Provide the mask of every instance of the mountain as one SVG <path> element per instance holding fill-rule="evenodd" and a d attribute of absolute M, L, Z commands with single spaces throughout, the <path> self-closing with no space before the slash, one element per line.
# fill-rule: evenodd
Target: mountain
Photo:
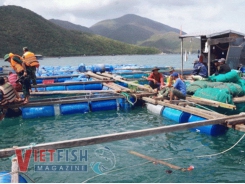
<path fill-rule="evenodd" d="M 165 53 L 178 53 L 180 52 L 181 44 L 179 37 L 179 34 L 178 34 L 174 32 L 166 32 L 168 33 L 160 34 L 155 34 L 148 39 L 144 41 L 138 43 L 138 45 L 142 46 L 151 47 L 155 47 Z M 183 45 L 185 50 L 193 52 L 192 51 L 196 52 L 200 46 L 200 39 L 195 38 L 192 38 L 188 39 L 184 39 Z"/>
<path fill-rule="evenodd" d="M 59 26 L 68 30 L 71 30 L 84 32 L 89 33 L 93 33 L 93 31 L 88 28 L 84 26 L 79 25 L 71 23 L 67 21 L 64 21 L 56 19 L 51 19 L 48 21 L 50 21 L 55 24 Z"/>
<path fill-rule="evenodd" d="M 152 48 L 140 47 L 123 43 L 100 36 L 79 31 L 73 31 L 62 28 L 45 19 L 39 15 L 27 9 L 16 6 L 0 6 L 0 53 L 2 58 L 7 53 L 11 52 L 22 55 L 22 47 L 27 46 L 32 51 L 37 54 L 41 54 L 45 56 L 64 56 L 89 55 L 101 55 L 124 54 L 150 54 L 159 53 L 159 50 Z"/>
<path fill-rule="evenodd" d="M 170 32 L 178 33 L 179 35 L 180 30 L 152 20 L 147 18 L 141 17 L 137 15 L 132 14 L 128 14 L 119 18 L 101 21 L 90 27 L 91 30 L 96 34 L 110 38 L 120 41 L 132 44 L 137 44 L 148 39 L 152 36 L 156 34 L 162 34 Z"/>

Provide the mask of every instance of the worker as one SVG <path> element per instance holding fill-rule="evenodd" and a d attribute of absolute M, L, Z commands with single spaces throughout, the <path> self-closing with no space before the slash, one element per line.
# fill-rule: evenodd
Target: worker
<path fill-rule="evenodd" d="M 23 103 L 28 103 L 29 101 L 30 93 L 29 91 L 31 88 L 29 76 L 27 74 L 26 68 L 21 56 L 11 53 L 4 55 L 4 61 L 8 61 L 9 62 L 11 66 L 15 71 L 18 76 L 18 79 L 22 85 L 22 90 L 25 97 L 25 99 Z"/>
<path fill-rule="evenodd" d="M 208 74 L 207 68 L 206 67 L 203 63 L 203 61 L 199 60 L 195 60 L 193 64 L 195 65 L 193 67 L 194 69 L 192 73 L 192 76 L 191 76 L 193 80 L 207 80 Z"/>
<path fill-rule="evenodd" d="M 218 60 L 219 67 L 218 72 L 218 74 L 225 74 L 231 71 L 231 69 L 229 65 L 225 63 L 227 61 L 223 58 L 222 58 Z"/>
<path fill-rule="evenodd" d="M 151 88 L 156 90 L 158 93 L 158 89 L 159 90 L 164 87 L 164 78 L 162 74 L 160 73 L 159 72 L 160 69 L 156 67 L 153 68 L 151 73 L 147 79 L 149 82 L 149 84 Z"/>
<path fill-rule="evenodd" d="M 22 56 L 24 60 L 23 60 L 26 66 L 27 72 L 27 73 L 30 77 L 30 81 L 31 80 L 33 85 L 37 85 L 36 78 L 36 68 L 40 67 L 39 66 L 39 63 L 34 53 L 30 52 L 27 47 L 23 47 L 23 52 L 24 52 L 23 56 Z M 35 87 L 35 91 L 37 92 L 37 90 Z"/>
<path fill-rule="evenodd" d="M 158 97 L 161 97 L 165 99 L 168 99 L 170 90 L 171 90 L 171 88 L 175 82 L 171 76 L 172 73 L 176 71 L 173 69 L 175 68 L 171 67 L 169 69 L 169 76 L 167 78 L 166 86 L 159 91 L 158 93 Z"/>
<path fill-rule="evenodd" d="M 23 91 L 22 90 L 22 86 L 19 82 L 15 82 L 18 80 L 18 75 L 17 74 L 10 71 L 8 77 L 8 82 L 14 87 L 17 92 Z"/>
<path fill-rule="evenodd" d="M 177 72 L 173 72 L 175 73 L 171 74 L 171 76 L 175 82 L 173 85 L 173 87 L 170 92 L 170 104 L 173 99 L 179 100 L 177 99 L 185 99 L 186 97 L 186 86 L 184 82 L 185 81 L 183 81 L 179 78 L 179 74 Z"/>

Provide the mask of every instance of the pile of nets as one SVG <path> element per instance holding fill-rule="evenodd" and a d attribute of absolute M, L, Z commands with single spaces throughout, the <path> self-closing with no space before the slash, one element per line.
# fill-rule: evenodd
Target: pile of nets
<path fill-rule="evenodd" d="M 238 82 L 240 78 L 239 73 L 235 70 L 231 70 L 231 71 L 225 74 L 220 74 L 216 76 L 217 75 L 213 75 L 209 77 L 209 81 L 216 82 L 234 82 L 234 83 Z"/>

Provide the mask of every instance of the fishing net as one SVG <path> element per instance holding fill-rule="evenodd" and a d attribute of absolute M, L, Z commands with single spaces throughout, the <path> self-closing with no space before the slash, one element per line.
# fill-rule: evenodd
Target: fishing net
<path fill-rule="evenodd" d="M 239 97 L 243 96 L 244 94 L 244 92 L 241 86 L 237 84 L 233 83 L 225 83 L 215 86 L 215 88 L 222 89 L 227 89 L 229 93 L 230 94 L 234 97 L 238 96 Z"/>
<path fill-rule="evenodd" d="M 210 88 L 205 88 L 203 89 L 199 89 L 195 92 L 193 96 L 207 99 L 216 101 L 229 104 L 233 104 L 232 97 L 228 90 L 226 89 Z"/>
<path fill-rule="evenodd" d="M 196 90 L 204 88 L 208 87 L 207 86 L 207 81 L 196 81 L 192 83 L 187 87 L 187 94 L 192 95 L 194 94 Z"/>
<path fill-rule="evenodd" d="M 231 71 L 225 74 L 221 74 L 217 75 L 218 76 L 213 75 L 209 77 L 209 80 L 213 82 L 234 82 L 234 83 L 238 82 L 238 81 L 240 78 L 239 73 L 237 71 L 233 70 L 231 70 Z"/>

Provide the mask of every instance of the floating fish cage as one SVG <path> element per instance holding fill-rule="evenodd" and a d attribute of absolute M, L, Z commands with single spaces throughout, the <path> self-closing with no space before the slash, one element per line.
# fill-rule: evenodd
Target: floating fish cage
<path fill-rule="evenodd" d="M 22 112 L 22 117 L 25 119 L 37 118 L 42 117 L 50 117 L 58 115 L 66 115 L 75 114 L 79 113 L 82 114 L 90 112 L 104 111 L 107 110 L 130 110 L 134 105 L 131 104 L 135 102 L 135 97 L 129 97 L 130 103 L 125 99 L 121 97 L 108 97 L 104 99 L 102 98 L 97 97 L 95 98 L 80 100 L 80 101 L 75 99 L 71 102 L 63 102 L 57 103 L 50 105 L 31 106 L 21 108 Z M 77 101 L 79 102 L 74 102 Z"/>
<path fill-rule="evenodd" d="M 206 120 L 205 118 L 198 116 L 172 108 L 159 105 L 155 105 L 147 103 L 147 109 L 151 112 L 169 119 L 178 123 L 187 123 L 201 121 Z M 214 125 L 210 125 L 202 126 L 190 129 L 192 131 L 198 132 L 213 136 L 217 136 L 225 134 L 228 129 L 228 128 L 222 125 L 216 124 Z"/>

